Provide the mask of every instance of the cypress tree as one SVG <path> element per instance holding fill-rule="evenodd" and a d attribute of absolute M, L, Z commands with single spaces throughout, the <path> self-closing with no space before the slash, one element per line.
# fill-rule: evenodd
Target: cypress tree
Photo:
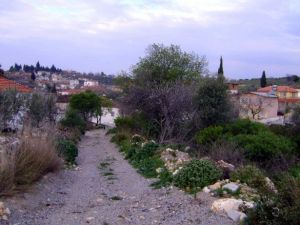
<path fill-rule="evenodd" d="M 223 60 L 221 55 L 220 61 L 220 65 L 218 69 L 218 75 L 224 75 L 223 66 Z"/>
<path fill-rule="evenodd" d="M 34 82 L 36 78 L 36 76 L 34 72 L 33 71 L 31 74 L 31 78 Z"/>
<path fill-rule="evenodd" d="M 263 71 L 260 81 L 261 86 L 262 88 L 267 86 L 267 83 L 265 71 Z"/>

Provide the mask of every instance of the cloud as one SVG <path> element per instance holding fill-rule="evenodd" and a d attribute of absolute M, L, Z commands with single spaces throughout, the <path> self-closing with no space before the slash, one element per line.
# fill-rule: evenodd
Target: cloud
<path fill-rule="evenodd" d="M 246 0 L 184 0 L 49 0 L 2 0 L 3 4 L 0 5 L 0 47 L 7 50 L 0 52 L 0 61 L 10 65 L 14 57 L 22 61 L 29 61 L 42 57 L 46 62 L 54 61 L 64 67 L 87 71 L 105 70 L 111 72 L 115 72 L 128 68 L 137 61 L 139 56 L 142 56 L 147 45 L 155 42 L 168 44 L 172 43 L 181 45 L 184 50 L 193 51 L 201 55 L 205 53 L 210 61 L 212 73 L 217 69 L 219 56 L 223 54 L 225 65 L 225 70 L 231 78 L 252 75 L 265 67 L 269 68 L 272 74 L 299 73 L 300 68 L 294 59 L 300 59 L 299 46 L 300 30 L 297 22 L 300 18 L 299 1 L 295 0 L 262 0 L 258 1 Z M 18 58 L 9 51 L 18 52 Z M 24 52 L 34 48 L 31 54 Z M 59 48 L 65 51 L 59 52 Z"/>

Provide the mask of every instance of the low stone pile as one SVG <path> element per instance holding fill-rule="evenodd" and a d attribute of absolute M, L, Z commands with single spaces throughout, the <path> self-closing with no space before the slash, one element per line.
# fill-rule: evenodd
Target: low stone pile
<path fill-rule="evenodd" d="M 172 148 L 167 148 L 161 152 L 161 158 L 165 164 L 165 167 L 171 172 L 172 172 L 174 176 L 182 167 L 185 164 L 191 160 L 191 158 L 188 153 L 182 152 L 178 150 L 170 149 Z"/>
<path fill-rule="evenodd" d="M 11 213 L 9 209 L 5 207 L 3 202 L 0 202 L 0 220 L 8 220 L 8 218 Z"/>
<path fill-rule="evenodd" d="M 245 219 L 246 217 L 245 210 L 251 208 L 255 207 L 254 199 L 259 197 L 256 190 L 249 187 L 245 184 L 242 184 L 238 182 L 231 182 L 227 179 L 225 180 L 219 181 L 214 184 L 208 186 L 203 188 L 203 192 L 209 193 L 213 196 L 217 196 L 217 197 L 221 196 L 222 198 L 215 200 L 211 206 L 211 210 L 216 213 L 225 213 L 228 217 L 237 222 Z"/>

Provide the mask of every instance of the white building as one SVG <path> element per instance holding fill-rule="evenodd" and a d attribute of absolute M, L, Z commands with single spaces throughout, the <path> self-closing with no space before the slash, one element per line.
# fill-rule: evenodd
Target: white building
<path fill-rule="evenodd" d="M 73 79 L 75 80 L 70 80 L 69 83 L 71 89 L 74 89 L 78 84 L 79 86 L 79 80 L 77 80 Z"/>
<path fill-rule="evenodd" d="M 84 87 L 88 87 L 97 86 L 99 85 L 99 82 L 98 81 L 90 80 L 84 80 L 84 85 L 83 83 Z"/>

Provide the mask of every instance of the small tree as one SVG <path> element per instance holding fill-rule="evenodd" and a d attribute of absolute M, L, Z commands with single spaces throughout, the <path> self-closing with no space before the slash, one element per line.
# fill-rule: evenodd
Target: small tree
<path fill-rule="evenodd" d="M 97 119 L 97 125 L 101 124 L 101 120 L 102 116 L 107 112 L 102 108 L 106 108 L 109 113 L 111 110 L 112 105 L 112 101 L 109 99 L 103 96 L 100 96 L 99 99 L 99 104 L 95 111 L 95 115 Z"/>
<path fill-rule="evenodd" d="M 35 81 L 36 77 L 35 73 L 33 71 L 31 74 L 31 80 L 34 81 Z"/>
<path fill-rule="evenodd" d="M 39 61 L 36 63 L 36 69 L 35 67 L 36 72 L 40 71 L 41 67 Z"/>
<path fill-rule="evenodd" d="M 24 105 L 25 100 L 25 96 L 19 93 L 15 90 L 6 90 L 8 91 L 1 92 L 0 95 L 0 119 L 1 123 L 0 125 L 1 129 L 8 127 L 8 123 L 12 121 L 18 114 L 22 109 L 22 108 L 25 104 Z"/>
<path fill-rule="evenodd" d="M 52 123 L 56 121 L 57 111 L 56 103 L 56 99 L 51 95 L 46 95 L 35 93 L 34 93 L 29 101 L 28 112 L 28 114 L 31 120 L 32 125 L 36 127 L 40 126 L 41 122 L 46 121 L 50 122 Z"/>
<path fill-rule="evenodd" d="M 263 71 L 260 81 L 261 86 L 262 88 L 267 86 L 267 83 L 265 71 Z"/>
<path fill-rule="evenodd" d="M 208 77 L 204 78 L 199 87 L 197 95 L 195 99 L 195 103 L 198 109 L 198 115 L 199 123 L 201 123 L 202 127 L 207 127 L 212 125 L 216 125 L 230 121 L 231 114 L 231 110 L 229 98 L 227 92 L 227 87 L 225 83 L 220 81 L 217 77 Z"/>
<path fill-rule="evenodd" d="M 99 98 L 95 93 L 90 91 L 87 91 L 85 92 L 73 95 L 70 100 L 70 107 L 78 111 L 83 117 L 85 121 L 86 121 L 94 115 L 98 107 L 99 108 L 101 106 L 100 103 Z"/>
<path fill-rule="evenodd" d="M 256 120 L 254 119 L 259 119 L 259 115 L 263 110 L 263 102 L 261 98 L 251 99 L 253 98 L 244 98 L 246 99 L 241 99 L 241 103 L 240 108 L 241 112 L 248 116 L 250 112 L 251 118 L 251 119 Z"/>

